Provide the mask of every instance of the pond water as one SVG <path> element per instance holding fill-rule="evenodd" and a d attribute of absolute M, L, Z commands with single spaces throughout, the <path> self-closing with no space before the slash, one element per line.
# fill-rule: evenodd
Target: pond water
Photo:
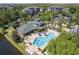
<path fill-rule="evenodd" d="M 21 51 L 19 51 L 8 41 L 6 40 L 8 39 L 4 39 L 0 41 L 0 55 L 21 55 L 23 54 L 19 52 Z"/>

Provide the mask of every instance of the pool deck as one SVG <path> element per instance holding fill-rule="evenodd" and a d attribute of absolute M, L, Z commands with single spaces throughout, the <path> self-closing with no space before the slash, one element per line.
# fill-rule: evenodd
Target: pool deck
<path fill-rule="evenodd" d="M 32 52 L 36 52 L 37 54 L 42 55 L 43 54 L 42 51 L 47 46 L 47 44 L 44 45 L 40 47 L 40 50 L 39 49 L 36 45 L 33 44 L 33 41 L 35 40 L 35 38 L 39 37 L 39 35 L 37 33 L 33 33 L 30 35 L 31 36 L 25 37 L 24 42 L 25 42 L 27 48 L 24 50 L 30 54 L 32 54 L 29 52 L 30 49 L 32 50 Z M 54 33 L 56 37 L 60 34 L 57 31 L 50 29 L 47 30 L 47 32 Z M 41 51 L 40 51 L 41 50 Z"/>
<path fill-rule="evenodd" d="M 32 52 L 36 52 L 37 54 L 41 55 L 42 53 L 38 48 L 36 45 L 32 44 L 36 37 L 38 37 L 38 34 L 33 34 L 32 32 L 31 36 L 25 37 L 24 43 L 25 42 L 27 48 L 25 50 L 27 53 L 32 54 Z M 32 51 L 31 52 L 31 50 L 32 50 Z M 30 51 L 30 52 L 29 53 L 29 51 Z"/>
<path fill-rule="evenodd" d="M 60 34 L 58 32 L 54 30 L 48 29 L 48 32 L 53 33 L 54 33 L 55 37 L 56 37 Z M 48 45 L 48 43 L 40 47 L 41 51 L 42 50 Z"/>
<path fill-rule="evenodd" d="M 60 34 L 56 31 L 51 29 L 48 29 L 48 32 L 54 33 L 54 34 L 56 37 Z"/>

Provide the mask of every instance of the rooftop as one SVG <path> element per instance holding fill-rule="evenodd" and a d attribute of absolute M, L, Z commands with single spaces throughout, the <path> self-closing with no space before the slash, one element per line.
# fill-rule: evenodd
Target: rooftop
<path fill-rule="evenodd" d="M 27 24 L 21 26 L 17 28 L 17 31 L 22 33 L 23 34 L 24 34 L 35 29 L 35 26 L 31 23 Z"/>
<path fill-rule="evenodd" d="M 17 32 L 24 34 L 29 32 L 35 29 L 39 29 L 43 27 L 42 26 L 43 22 L 41 21 L 35 21 L 31 22 L 28 22 L 28 23 L 21 26 L 17 28 Z"/>

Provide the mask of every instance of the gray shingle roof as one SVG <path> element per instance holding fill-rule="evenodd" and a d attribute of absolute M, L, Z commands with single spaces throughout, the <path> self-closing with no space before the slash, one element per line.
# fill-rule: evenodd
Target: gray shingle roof
<path fill-rule="evenodd" d="M 20 33 L 24 34 L 31 31 L 35 29 L 35 26 L 31 23 L 27 24 L 26 24 L 22 26 L 17 28 L 17 32 L 22 32 Z"/>
<path fill-rule="evenodd" d="M 17 28 L 17 32 L 24 34 L 29 32 L 35 29 L 41 29 L 43 28 L 39 25 L 43 23 L 42 21 L 38 22 L 39 21 L 34 21 L 32 22 L 28 22 L 28 23 L 21 26 Z"/>

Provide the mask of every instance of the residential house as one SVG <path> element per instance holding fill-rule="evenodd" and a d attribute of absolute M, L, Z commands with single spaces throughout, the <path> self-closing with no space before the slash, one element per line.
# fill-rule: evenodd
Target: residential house
<path fill-rule="evenodd" d="M 38 7 L 35 8 L 35 12 L 37 15 L 39 11 L 40 13 L 40 8 Z"/>
<path fill-rule="evenodd" d="M 63 11 L 63 7 L 55 6 L 53 6 L 52 9 L 52 11 L 56 12 L 60 12 Z"/>
<path fill-rule="evenodd" d="M 72 33 L 79 33 L 79 25 L 74 25 L 76 26 L 72 26 L 72 29 L 69 31 Z"/>
<path fill-rule="evenodd" d="M 43 12 L 43 8 L 40 8 L 40 12 Z"/>
<path fill-rule="evenodd" d="M 52 17 L 57 21 L 58 21 L 62 19 L 62 14 L 56 14 Z"/>
<path fill-rule="evenodd" d="M 44 12 L 48 9 L 45 8 L 40 8 L 40 12 Z"/>
<path fill-rule="evenodd" d="M 70 8 L 63 8 L 63 12 L 64 11 L 67 13 L 69 13 Z"/>
<path fill-rule="evenodd" d="M 28 7 L 22 10 L 24 11 L 22 12 L 32 15 L 38 14 L 39 11 L 40 13 L 40 8 L 38 7 Z"/>
<path fill-rule="evenodd" d="M 14 7 L 8 6 L 0 6 L 0 9 L 12 9 Z"/>
<path fill-rule="evenodd" d="M 48 6 L 47 11 L 52 11 L 52 9 L 53 8 L 49 7 Z"/>
<path fill-rule="evenodd" d="M 63 18 L 62 14 L 56 14 L 54 15 L 52 20 L 54 20 L 53 26 L 55 30 L 57 30 L 62 26 L 60 26 L 62 22 L 62 16 Z"/>
<path fill-rule="evenodd" d="M 67 27 L 71 28 L 71 24 L 72 25 L 76 24 L 72 21 L 76 18 L 76 15 L 74 14 L 67 14 L 69 15 L 64 15 L 64 21 L 67 26 Z"/>
<path fill-rule="evenodd" d="M 72 16 L 70 15 L 64 15 L 65 22 L 70 22 L 71 19 L 72 21 Z"/>
<path fill-rule="evenodd" d="M 34 9 L 29 7 L 30 8 L 26 8 L 22 10 L 22 12 L 32 15 L 34 14 Z"/>

